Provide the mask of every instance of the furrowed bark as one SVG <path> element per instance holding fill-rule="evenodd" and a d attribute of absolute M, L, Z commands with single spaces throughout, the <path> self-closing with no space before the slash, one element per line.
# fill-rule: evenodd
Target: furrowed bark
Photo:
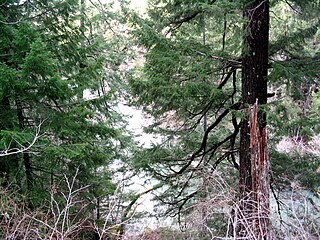
<path fill-rule="evenodd" d="M 245 24 L 244 49 L 242 67 L 242 101 L 246 116 L 241 122 L 240 145 L 240 177 L 239 181 L 240 195 L 239 209 L 236 220 L 237 228 L 237 239 L 269 239 L 269 178 L 268 174 L 269 170 L 269 164 L 267 140 L 266 127 L 266 114 L 263 110 L 258 108 L 258 104 L 267 104 L 267 84 L 268 62 L 269 24 L 269 1 L 263 0 L 256 0 L 254 1 L 247 1 L 243 14 L 248 23 Z"/>

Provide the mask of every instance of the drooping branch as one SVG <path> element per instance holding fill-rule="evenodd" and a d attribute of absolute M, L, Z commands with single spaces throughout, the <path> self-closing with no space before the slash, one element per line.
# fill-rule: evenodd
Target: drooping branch
<path fill-rule="evenodd" d="M 178 171 L 174 171 L 174 173 L 169 175 L 169 177 L 170 177 L 182 174 L 191 164 L 194 160 L 206 147 L 207 142 L 209 135 L 210 132 L 216 127 L 217 127 L 220 122 L 228 115 L 231 110 L 235 110 L 240 108 L 241 104 L 239 101 L 231 106 L 222 113 L 219 116 L 214 123 L 213 123 L 209 126 L 208 127 L 204 134 L 201 145 L 200 146 L 198 150 L 192 154 L 189 161 Z M 211 150 L 213 149 L 211 148 L 210 148 Z"/>
<path fill-rule="evenodd" d="M 285 0 L 286 4 L 295 12 L 301 14 L 303 13 L 297 9 L 287 0 Z"/>
<path fill-rule="evenodd" d="M 217 89 L 222 89 L 227 82 L 235 71 L 236 71 L 236 69 L 232 67 L 231 69 L 226 76 L 221 82 L 218 86 Z"/>
<path fill-rule="evenodd" d="M 201 110 L 195 113 L 193 113 L 190 111 L 187 112 L 192 116 L 190 118 L 192 119 L 196 117 L 197 116 L 199 116 L 196 122 L 189 128 L 188 129 L 190 130 L 195 129 L 200 122 L 208 113 L 215 101 L 213 100 L 212 100 L 205 104 L 205 106 Z M 220 83 L 217 87 L 218 90 L 221 90 L 225 85 L 227 83 L 231 76 L 233 76 L 233 84 L 234 90 L 231 96 L 231 97 L 232 100 L 236 92 L 235 81 L 236 69 L 232 68 L 230 70 L 225 77 Z M 228 98 L 226 98 L 220 105 L 220 106 L 217 111 L 218 112 L 230 98 L 230 97 Z"/>
<path fill-rule="evenodd" d="M 124 234 L 125 229 L 125 225 L 127 221 L 130 217 L 128 217 L 128 216 L 134 205 L 142 196 L 155 190 L 162 187 L 164 185 L 162 184 L 158 184 L 153 187 L 135 195 L 133 199 L 126 207 L 122 216 L 121 221 L 120 228 L 119 239 L 123 239 L 122 238 Z"/>
<path fill-rule="evenodd" d="M 188 15 L 184 16 L 183 17 L 172 22 L 170 23 L 176 26 L 182 26 L 180 25 L 186 22 L 188 22 L 193 19 L 201 13 L 201 11 L 197 11 L 195 12 L 194 12 Z"/>
<path fill-rule="evenodd" d="M 200 14 L 204 12 L 204 10 L 202 9 L 196 9 L 196 10 L 192 12 L 181 16 L 181 15 L 177 17 L 176 15 L 175 19 L 170 22 L 170 23 L 172 26 L 169 32 L 173 31 L 177 29 L 184 23 L 185 23 L 189 22 L 195 18 Z M 212 0 L 208 3 L 211 5 L 215 3 L 216 1 L 217 0 Z"/>
<path fill-rule="evenodd" d="M 242 59 L 240 58 L 228 58 L 214 55 L 205 53 L 201 51 L 196 50 L 195 52 L 200 55 L 205 56 L 209 59 L 213 60 L 220 61 L 223 66 L 224 69 L 231 67 L 235 69 L 240 69 L 242 66 Z"/>

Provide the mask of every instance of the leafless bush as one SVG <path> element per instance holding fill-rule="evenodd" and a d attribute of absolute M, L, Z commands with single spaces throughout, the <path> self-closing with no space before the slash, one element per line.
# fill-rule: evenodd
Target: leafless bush
<path fill-rule="evenodd" d="M 80 187 L 76 188 L 75 184 L 78 170 L 71 180 L 64 176 L 64 181 L 67 188 L 67 192 L 58 192 L 56 188 L 53 185 L 50 192 L 50 199 L 48 206 L 44 206 L 35 210 L 31 210 L 27 207 L 27 203 L 23 201 L 24 197 L 13 191 L 9 191 L 10 187 L 4 188 L 1 189 L 1 215 L 0 232 L 2 239 L 37 239 L 42 240 L 60 239 L 58 240 L 80 239 L 79 235 L 83 234 L 83 231 L 89 227 L 89 220 L 84 213 L 88 205 L 79 199 L 79 194 L 85 191 L 90 186 Z"/>
<path fill-rule="evenodd" d="M 123 229 L 125 225 L 133 216 L 136 208 L 133 206 L 128 216 L 122 221 L 115 222 L 113 218 L 113 214 L 121 214 L 119 207 L 123 202 L 121 184 L 119 184 L 112 196 L 106 203 L 109 205 L 105 207 L 105 210 L 100 219 L 96 219 L 93 213 L 92 204 L 90 207 L 90 202 L 83 200 L 83 195 L 88 193 L 89 186 L 79 187 L 77 179 L 78 173 L 78 169 L 73 177 L 69 178 L 65 175 L 62 184 L 65 188 L 65 191 L 59 190 L 59 186 L 53 185 L 50 190 L 50 197 L 46 206 L 33 210 L 27 207 L 28 205 L 26 198 L 10 185 L 5 188 L 0 187 L 0 239 L 11 240 L 27 239 L 48 240 L 78 240 L 83 239 L 87 240 L 92 239 L 96 240 L 115 239 L 122 239 Z"/>
<path fill-rule="evenodd" d="M 320 199 L 313 192 L 301 189 L 297 184 L 291 190 L 281 192 L 278 194 L 279 208 L 279 215 L 274 214 L 273 218 L 274 222 L 273 226 L 276 233 L 283 239 L 306 240 L 304 239 L 313 240 L 320 239 Z"/>
<path fill-rule="evenodd" d="M 291 155 L 294 154 L 298 154 L 302 156 L 306 154 L 309 154 L 315 156 L 320 156 L 320 134 L 312 136 L 311 139 L 307 140 L 300 136 L 292 137 L 294 138 L 285 137 L 281 140 L 277 146 L 277 151 L 281 152 L 282 153 L 286 153 Z"/>
<path fill-rule="evenodd" d="M 259 209 L 252 211 L 256 215 L 249 215 L 244 212 L 238 199 L 237 187 L 227 183 L 223 174 L 217 172 L 206 176 L 206 183 L 211 190 L 207 193 L 206 197 L 201 199 L 195 204 L 191 206 L 186 210 L 193 210 L 186 217 L 183 223 L 186 227 L 183 239 L 201 240 L 208 239 L 235 239 L 261 240 L 256 236 L 258 235 L 255 231 L 257 228 L 252 223 L 260 224 L 259 220 L 266 217 L 265 213 L 270 209 Z M 272 198 L 270 205 L 271 205 L 270 214 L 269 239 L 274 240 L 313 240 L 320 239 L 320 199 L 314 194 L 306 190 L 302 190 L 297 186 L 290 191 L 284 191 L 277 193 L 276 199 Z M 245 236 L 237 236 L 239 224 L 245 226 Z M 250 200 L 245 204 L 252 204 L 253 207 L 259 206 L 256 202 Z"/>
<path fill-rule="evenodd" d="M 103 217 L 103 224 L 98 225 L 98 224 L 94 222 L 94 228 L 97 235 L 97 240 L 102 240 L 106 238 L 106 236 L 110 237 L 107 239 L 122 239 L 123 237 L 125 224 L 129 222 L 135 211 L 135 207 L 133 210 L 132 216 L 127 219 L 122 220 L 121 215 L 123 214 L 122 209 L 119 209 L 119 206 L 121 206 L 123 202 L 122 196 L 123 194 L 123 184 L 119 183 L 111 198 L 107 203 L 107 208 L 106 206 L 107 211 L 103 214 L 102 219 Z M 116 217 L 112 216 L 116 214 Z"/>

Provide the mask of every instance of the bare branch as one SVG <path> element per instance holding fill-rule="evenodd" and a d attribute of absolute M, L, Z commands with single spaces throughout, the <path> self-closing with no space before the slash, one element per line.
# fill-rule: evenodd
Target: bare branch
<path fill-rule="evenodd" d="M 40 130 L 41 132 L 41 127 L 44 121 L 42 121 L 36 128 L 35 135 L 34 133 L 33 139 L 30 143 L 29 141 L 27 146 L 25 146 L 19 142 L 17 140 L 13 139 L 20 147 L 16 148 L 10 148 L 11 142 L 5 149 L 0 151 L 0 157 L 2 157 L 17 154 L 25 152 L 31 149 L 39 138 L 41 137 Z"/>

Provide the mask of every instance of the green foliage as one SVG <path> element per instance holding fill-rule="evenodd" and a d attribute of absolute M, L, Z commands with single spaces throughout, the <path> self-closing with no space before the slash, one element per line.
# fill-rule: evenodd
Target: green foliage
<path fill-rule="evenodd" d="M 320 187 L 318 178 L 316 171 L 318 167 L 319 157 L 310 156 L 307 153 L 302 155 L 298 152 L 294 152 L 290 154 L 284 153 L 280 153 L 276 151 L 271 151 L 272 167 L 273 175 L 275 178 L 275 182 L 277 187 L 286 189 L 288 186 L 295 185 L 299 186 L 315 191 Z"/>
<path fill-rule="evenodd" d="M 320 115 L 319 117 L 320 107 L 320 94 L 319 92 L 312 94 L 312 104 L 310 108 L 309 117 L 310 115 L 310 121 L 311 119 L 314 123 L 314 126 L 316 126 L 315 131 L 315 132 L 319 132 L 319 123 Z"/>
<path fill-rule="evenodd" d="M 59 183 L 63 175 L 73 176 L 78 168 L 77 186 L 92 184 L 90 191 L 84 193 L 83 199 L 87 199 L 93 202 L 99 197 L 105 198 L 115 191 L 113 172 L 107 168 L 116 160 L 128 162 L 127 150 L 131 145 L 131 137 L 125 133 L 125 122 L 120 114 L 115 110 L 124 75 L 120 65 L 126 60 L 125 37 L 117 26 L 121 19 L 114 9 L 107 9 L 110 14 L 97 12 L 97 7 L 86 1 L 71 0 L 61 1 L 46 1 L 39 0 L 18 4 L 7 1 L 0 6 L 0 143 L 0 151 L 5 150 L 20 149 L 27 146 L 33 140 L 35 129 L 41 124 L 40 137 L 29 151 L 22 154 L 0 157 L 0 177 L 4 179 L 3 184 L 16 183 L 20 188 L 20 192 L 28 196 L 28 201 L 33 207 L 42 206 L 48 198 L 48 192 L 52 186 Z M 67 186 L 63 182 L 59 186 L 61 191 L 67 190 Z M 26 155 L 30 160 L 30 166 L 27 165 Z M 31 189 L 27 182 L 32 180 Z M 26 176 L 29 169 L 32 175 Z"/>

